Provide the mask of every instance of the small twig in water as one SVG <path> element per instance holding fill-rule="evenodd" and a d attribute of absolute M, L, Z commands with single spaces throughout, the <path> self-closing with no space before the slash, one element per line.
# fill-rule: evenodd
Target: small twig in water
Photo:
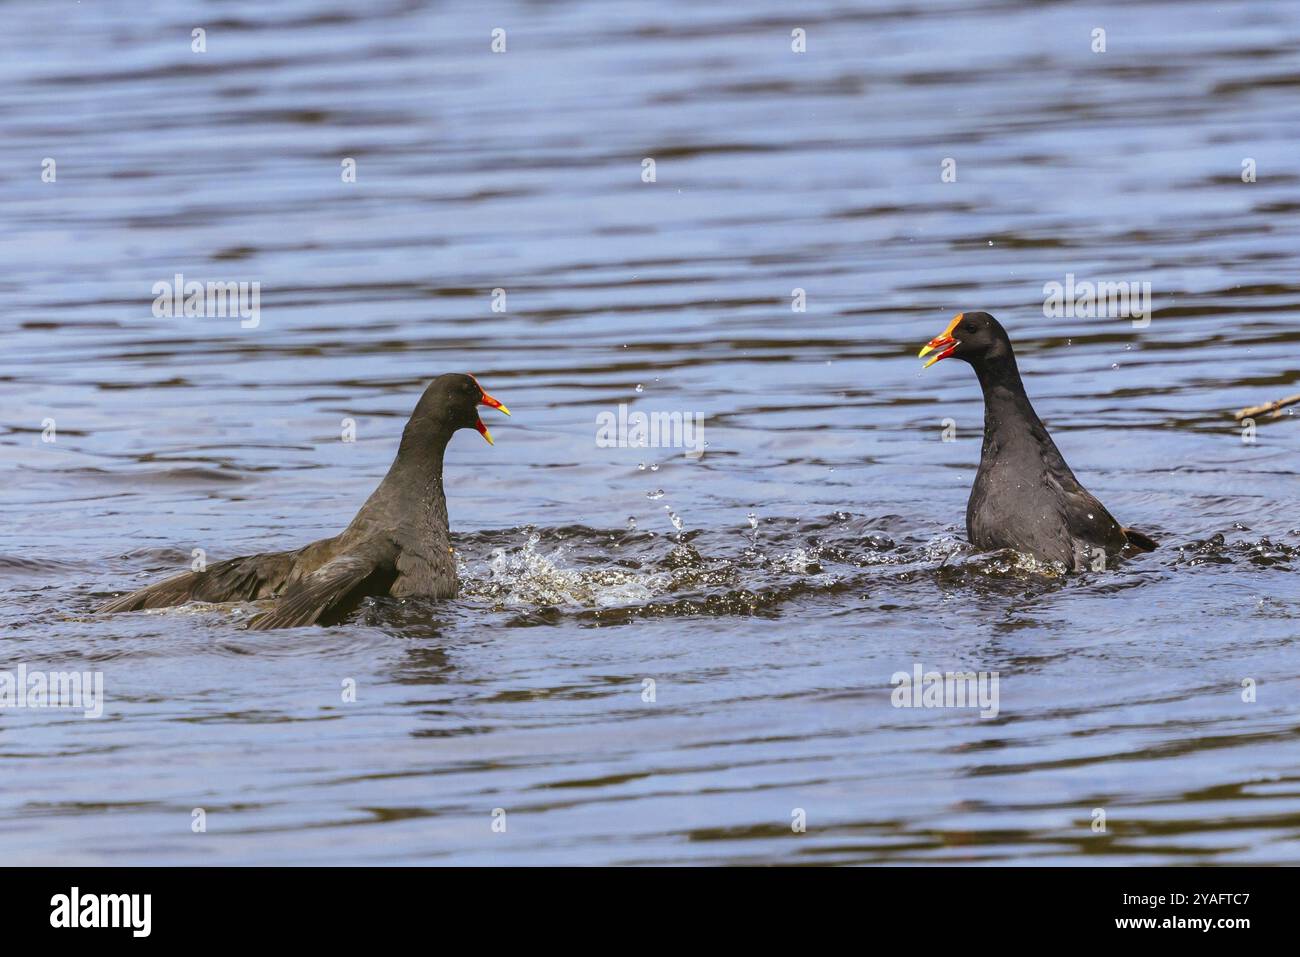
<path fill-rule="evenodd" d="M 1271 413 L 1273 418 L 1280 417 L 1283 408 L 1300 402 L 1300 393 L 1282 399 L 1256 406 L 1248 407 L 1235 413 L 1234 418 L 1239 421 L 1245 418 L 1252 418 L 1265 413 Z"/>

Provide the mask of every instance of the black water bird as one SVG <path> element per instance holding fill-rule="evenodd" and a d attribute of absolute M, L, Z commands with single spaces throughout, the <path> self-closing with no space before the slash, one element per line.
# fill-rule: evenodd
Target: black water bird
<path fill-rule="evenodd" d="M 292 551 L 257 554 L 216 562 L 202 571 L 190 571 L 110 601 L 97 610 L 107 613 L 171 606 L 191 601 L 221 602 L 275 599 L 273 607 L 251 619 L 248 628 L 257 630 L 337 622 L 368 596 L 447 598 L 457 594 L 457 571 L 449 540 L 447 509 L 443 483 L 443 455 L 454 431 L 475 428 L 491 444 L 492 437 L 476 411 L 479 404 L 510 412 L 482 389 L 472 375 L 446 374 L 432 381 L 417 404 L 403 432 L 397 455 L 388 473 L 343 532 Z"/>
<path fill-rule="evenodd" d="M 920 357 L 936 352 L 923 368 L 953 356 L 973 366 L 984 394 L 985 422 L 981 460 L 967 506 L 966 523 L 970 543 L 984 552 L 1008 548 L 1075 570 L 1101 569 L 1111 557 L 1156 549 L 1157 543 L 1141 532 L 1121 526 L 1091 493 L 1082 487 L 1056 447 L 1026 394 L 1008 334 L 993 316 L 983 311 L 958 314 L 944 331 L 919 350 Z"/>

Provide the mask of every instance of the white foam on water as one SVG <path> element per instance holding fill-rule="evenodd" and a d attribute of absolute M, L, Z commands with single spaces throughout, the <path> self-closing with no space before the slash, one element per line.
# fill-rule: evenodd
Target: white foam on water
<path fill-rule="evenodd" d="M 487 599 L 502 607 L 536 606 L 541 607 L 605 607 L 639 603 L 668 591 L 671 578 L 667 574 L 612 567 L 581 569 L 566 567 L 567 546 L 560 546 L 546 554 L 539 550 L 539 536 L 534 532 L 520 548 L 496 548 L 485 562 L 471 567 L 461 567 L 462 597 Z"/>

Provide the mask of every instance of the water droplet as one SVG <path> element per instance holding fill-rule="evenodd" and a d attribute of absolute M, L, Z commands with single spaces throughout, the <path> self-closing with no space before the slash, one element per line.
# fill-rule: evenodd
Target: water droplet
<path fill-rule="evenodd" d="M 647 493 L 646 497 L 651 500 L 656 500 L 661 498 L 665 495 L 664 490 L 660 489 L 655 490 Z"/>
<path fill-rule="evenodd" d="M 637 384 L 635 388 L 635 393 L 643 393 L 644 389 L 643 384 Z"/>
<path fill-rule="evenodd" d="M 627 520 L 627 526 L 628 530 L 634 530 L 637 528 L 637 524 L 636 520 L 634 516 L 629 516 Z"/>
<path fill-rule="evenodd" d="M 646 463 L 643 462 L 638 464 L 637 469 L 640 471 L 644 471 L 647 467 Z"/>
<path fill-rule="evenodd" d="M 681 532 L 683 528 L 684 524 L 683 520 L 674 512 L 666 506 L 664 507 L 668 512 L 668 516 L 671 523 L 676 531 Z"/>
<path fill-rule="evenodd" d="M 650 466 L 650 472 L 657 472 L 660 467 L 658 463 L 652 463 Z"/>
<path fill-rule="evenodd" d="M 750 512 L 747 517 L 751 529 L 757 530 L 758 525 L 758 518 L 754 512 Z"/>

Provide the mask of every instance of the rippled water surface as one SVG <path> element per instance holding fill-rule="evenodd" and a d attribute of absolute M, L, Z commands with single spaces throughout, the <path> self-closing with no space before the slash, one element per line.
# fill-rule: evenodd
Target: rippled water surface
<path fill-rule="evenodd" d="M 1300 391 L 1300 5 L 1177 2 L 1073 3 L 353 3 L 7 3 L 0 40 L 0 482 L 0 668 L 101 670 L 108 700 L 98 721 L 68 711 L 0 710 L 0 853 L 7 863 L 1300 863 L 1300 421 L 1284 411 L 1245 443 L 1233 411 Z M 466 431 L 452 442 L 446 470 L 463 594 L 447 603 L 373 601 L 338 628 L 243 632 L 251 607 L 198 607 L 105 617 L 91 612 L 105 598 L 187 567 L 196 548 L 212 559 L 295 546 L 339 531 L 386 471 L 406 416 L 430 377 L 471 370 L 515 415 L 492 421 L 495 448 Z M 1031 396 L 1078 475 L 1121 520 L 1156 535 L 1164 547 L 1111 571 L 1060 578 L 964 547 L 964 508 L 980 450 L 981 396 L 969 367 L 945 362 L 921 374 L 915 351 L 961 309 L 989 309 L 1011 330 Z M 891 707 L 891 675 L 915 666 L 1000 673 L 1000 713 Z M 1043 285 L 1067 278 L 1151 282 L 1153 320 L 1044 318 Z M 707 450 L 598 448 L 594 420 L 617 407 L 703 414 Z M 260 321 L 153 316 L 154 283 L 185 279 L 261 283 Z"/>

